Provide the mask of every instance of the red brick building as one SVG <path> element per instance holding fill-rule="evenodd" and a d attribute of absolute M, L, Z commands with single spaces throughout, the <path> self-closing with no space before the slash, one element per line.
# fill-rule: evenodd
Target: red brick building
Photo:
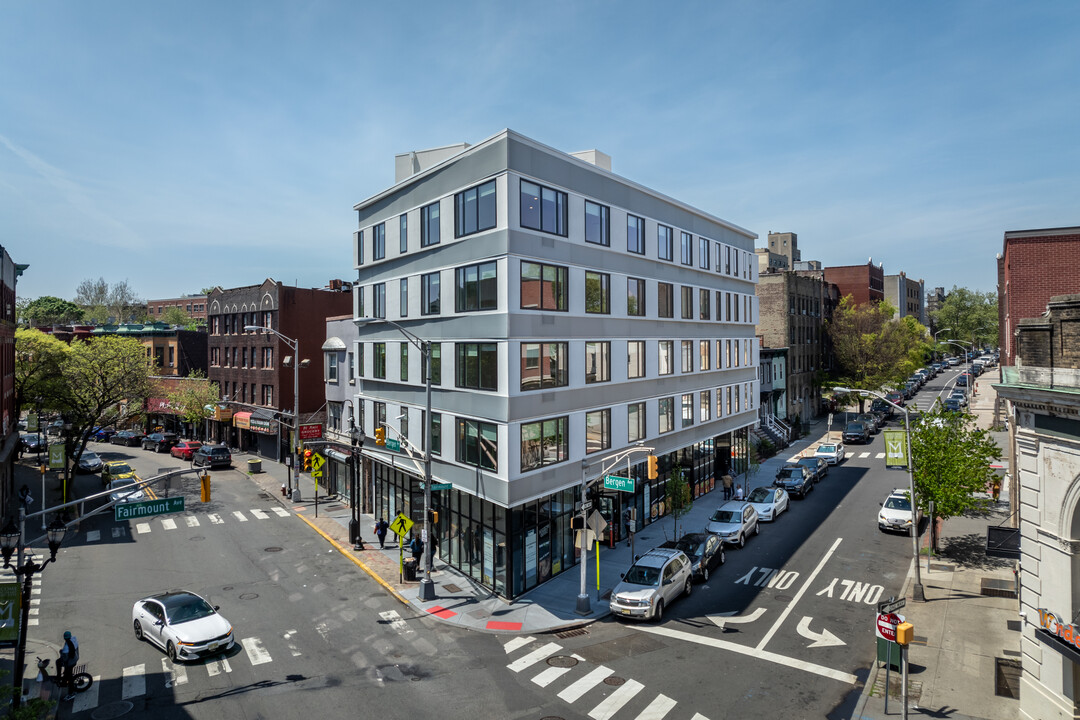
<path fill-rule="evenodd" d="M 1080 227 L 1008 231 L 1004 234 L 1003 251 L 998 257 L 999 332 L 1002 352 L 1001 365 L 1011 366 L 1015 365 L 1016 345 L 1015 335 L 1020 319 L 1039 317 L 1046 312 L 1049 299 L 1054 296 L 1080 293 Z"/>
<path fill-rule="evenodd" d="M 178 298 L 150 300 L 147 301 L 147 313 L 152 321 L 159 321 L 168 307 L 177 307 L 195 320 L 205 322 L 207 317 L 207 295 L 190 295 Z"/>
<path fill-rule="evenodd" d="M 834 266 L 824 268 L 824 276 L 826 281 L 837 286 L 841 298 L 850 295 L 856 304 L 861 305 L 872 301 L 881 303 L 885 298 L 885 284 L 883 267 L 879 265 L 875 266 L 870 258 L 867 264 L 848 266 Z"/>

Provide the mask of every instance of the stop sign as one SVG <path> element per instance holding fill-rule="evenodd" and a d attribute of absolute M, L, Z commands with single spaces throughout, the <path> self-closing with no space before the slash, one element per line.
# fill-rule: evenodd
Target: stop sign
<path fill-rule="evenodd" d="M 896 642 L 896 630 L 897 626 L 901 620 L 899 616 L 893 613 L 882 613 L 877 616 L 876 627 L 876 636 L 891 642 Z"/>

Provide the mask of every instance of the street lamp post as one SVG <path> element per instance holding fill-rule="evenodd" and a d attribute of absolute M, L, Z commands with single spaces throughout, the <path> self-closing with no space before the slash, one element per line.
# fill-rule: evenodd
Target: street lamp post
<path fill-rule="evenodd" d="M 299 340 L 291 338 L 272 328 L 262 326 L 248 325 L 243 328 L 247 331 L 259 331 L 272 333 L 282 340 L 293 351 L 294 389 L 293 416 L 293 432 L 292 453 L 293 469 L 288 475 L 289 486 L 286 494 L 294 500 L 300 499 L 294 496 L 294 489 L 298 495 L 300 480 L 299 475 L 300 471 L 299 452 L 299 370 L 300 366 L 299 349 Z M 295 476 L 295 484 L 292 482 Z"/>
<path fill-rule="evenodd" d="M 435 600 L 434 584 L 431 577 L 432 569 L 432 544 L 434 540 L 431 525 L 431 497 L 432 475 L 431 444 L 432 408 L 431 393 L 431 371 L 430 342 L 422 339 L 396 322 L 383 318 L 357 318 L 355 322 L 357 327 L 373 323 L 384 322 L 393 326 L 415 347 L 420 351 L 424 371 L 425 391 L 424 440 L 424 511 L 423 524 L 424 542 L 428 544 L 424 549 L 424 577 L 420 582 L 419 599 L 424 602 Z"/>
<path fill-rule="evenodd" d="M 50 557 L 40 564 L 29 558 L 23 563 L 25 521 L 26 515 L 25 508 L 21 508 L 19 514 L 19 524 L 17 528 L 12 520 L 0 533 L 0 551 L 3 557 L 5 570 L 11 567 L 10 561 L 13 554 L 18 550 L 18 556 L 14 573 L 22 580 L 20 618 L 13 677 L 14 694 L 11 705 L 16 709 L 21 706 L 29 613 L 32 591 L 32 579 L 34 575 L 41 572 L 49 563 L 53 562 L 66 532 L 65 524 L 57 517 L 48 527 L 47 534 Z"/>
<path fill-rule="evenodd" d="M 921 573 L 919 564 L 918 533 L 918 527 L 916 521 L 916 510 L 917 506 L 913 474 L 914 458 L 912 452 L 910 423 L 909 412 L 907 408 L 892 402 L 884 394 L 875 391 L 842 387 L 834 387 L 834 392 L 845 393 L 858 393 L 864 397 L 871 395 L 882 400 L 894 408 L 901 411 L 904 416 L 907 452 L 907 465 L 909 484 L 909 489 L 912 517 L 912 529 L 911 533 L 913 550 L 913 562 L 915 573 L 915 583 L 913 589 L 913 599 L 919 602 L 925 601 L 924 587 L 921 581 Z M 933 517 L 929 520 L 933 523 Z"/>

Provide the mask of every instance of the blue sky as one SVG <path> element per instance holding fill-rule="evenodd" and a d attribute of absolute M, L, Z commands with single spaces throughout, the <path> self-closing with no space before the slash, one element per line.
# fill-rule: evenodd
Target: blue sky
<path fill-rule="evenodd" d="M 758 233 L 796 231 L 804 258 L 835 265 L 877 262 L 934 286 L 995 290 L 996 260 L 1005 230 L 1080 225 L 1080 2 L 1057 2 L 542 2 L 203 2 L 0 0 L 0 241 L 16 262 L 32 265 L 18 283 L 19 296 L 71 296 L 83 279 L 126 280 L 143 299 L 172 297 L 207 287 L 257 284 L 267 277 L 308 287 L 356 277 L 350 265 L 355 203 L 392 185 L 394 154 L 460 142 L 474 143 L 508 127 L 562 151 L 598 148 L 612 156 L 614 172 Z"/>

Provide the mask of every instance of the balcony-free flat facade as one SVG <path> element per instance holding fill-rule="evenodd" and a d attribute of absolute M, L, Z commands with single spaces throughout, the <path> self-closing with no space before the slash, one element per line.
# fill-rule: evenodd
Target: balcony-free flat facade
<path fill-rule="evenodd" d="M 678 467 L 697 496 L 711 489 L 720 475 L 746 460 L 746 429 L 755 422 L 758 397 L 754 233 L 609 172 L 602 153 L 572 156 L 506 130 L 472 147 L 463 145 L 425 165 L 415 153 L 409 176 L 356 206 L 354 315 L 390 319 L 432 344 L 433 481 L 454 486 L 433 494 L 439 555 L 503 596 L 516 596 L 577 563 L 570 517 L 580 500 L 581 478 L 598 479 L 605 457 L 641 443 L 660 458 L 660 478 L 645 480 L 645 451 L 617 469 L 635 478 L 635 493 L 598 493 L 597 506 L 610 522 L 627 506 L 636 510 L 638 528 L 666 514 L 664 487 Z M 393 325 L 372 323 L 360 326 L 356 352 L 358 420 L 369 439 L 381 425 L 390 437 L 419 448 L 423 440 L 424 377 L 420 354 Z M 363 449 L 373 468 L 377 514 L 422 516 L 421 472 L 416 462 L 368 442 Z"/>

